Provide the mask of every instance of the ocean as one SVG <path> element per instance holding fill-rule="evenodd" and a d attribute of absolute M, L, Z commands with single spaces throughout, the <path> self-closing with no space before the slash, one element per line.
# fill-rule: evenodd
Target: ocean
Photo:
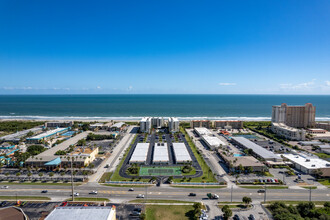
<path fill-rule="evenodd" d="M 199 119 L 237 120 L 270 120 L 271 116 L 272 106 L 286 103 L 289 105 L 303 105 L 306 103 L 311 103 L 316 106 L 316 116 L 317 120 L 322 121 L 330 120 L 330 95 L 135 95 L 131 94 L 129 95 L 0 95 L 0 119 L 32 119 L 55 120 L 77 120 L 81 119 L 88 120 L 138 120 L 144 116 L 161 116 L 165 117 L 174 116 L 182 120 Z"/>

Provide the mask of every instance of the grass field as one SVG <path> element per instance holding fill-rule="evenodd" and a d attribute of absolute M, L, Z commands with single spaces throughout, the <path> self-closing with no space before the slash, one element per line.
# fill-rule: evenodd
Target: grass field
<path fill-rule="evenodd" d="M 244 186 L 240 185 L 239 187 L 243 188 L 252 189 L 264 189 L 264 186 L 260 186 L 262 185 L 258 186 L 257 185 L 255 186 Z M 266 186 L 267 189 L 288 189 L 288 186 Z"/>
<path fill-rule="evenodd" d="M 317 189 L 317 187 L 315 186 L 310 186 L 312 187 L 308 186 L 300 186 L 303 188 L 308 189 L 312 188 L 310 189 Z"/>
<path fill-rule="evenodd" d="M 325 159 L 330 158 L 330 155 L 323 153 L 314 153 L 314 154 L 323 159 Z"/>
<path fill-rule="evenodd" d="M 154 185 L 146 185 L 142 184 L 144 185 L 134 184 L 102 184 L 103 186 L 118 187 L 137 188 L 141 188 L 153 186 Z"/>
<path fill-rule="evenodd" d="M 147 205 L 146 208 L 146 219 L 149 220 L 169 220 L 167 219 L 176 220 L 193 219 L 193 209 L 192 205 L 172 205 L 168 206 L 156 205 Z"/>
<path fill-rule="evenodd" d="M 180 179 L 175 179 L 172 181 L 177 182 L 187 182 L 190 180 L 191 183 L 192 182 L 217 182 L 212 172 L 208 166 L 205 162 L 201 155 L 199 154 L 197 149 L 195 145 L 183 127 L 180 127 L 180 131 L 184 134 L 187 141 L 195 156 L 203 171 L 203 175 L 201 177 L 193 178 L 191 180 L 189 178 L 184 179 L 186 180 Z"/>
<path fill-rule="evenodd" d="M 140 167 L 140 171 L 139 175 L 142 176 L 150 176 L 148 175 L 157 176 L 174 176 L 181 175 L 181 167 Z"/>
<path fill-rule="evenodd" d="M 74 201 L 79 201 L 94 202 L 92 201 L 101 202 L 105 202 L 103 201 L 109 202 L 110 200 L 106 198 L 98 198 L 82 197 L 76 197 L 75 196 Z M 67 201 L 72 201 L 72 198 L 68 198 L 68 199 L 65 200 Z"/>
<path fill-rule="evenodd" d="M 16 196 L 18 197 L 14 196 L 0 196 L 0 200 L 17 200 L 15 199 L 20 200 L 52 200 L 48 197 L 46 197 L 36 196 L 37 197 L 31 196 Z"/>
<path fill-rule="evenodd" d="M 317 181 L 323 185 L 330 187 L 330 179 L 321 179 L 323 180 L 319 180 Z"/>
<path fill-rule="evenodd" d="M 277 202 L 283 202 L 288 205 L 292 204 L 292 205 L 301 203 L 302 202 L 304 201 L 291 201 L 285 200 L 281 201 L 283 200 L 279 200 L 277 201 L 266 202 L 267 205 L 268 204 L 269 204 Z M 322 205 L 327 201 L 311 201 L 316 205 Z M 266 204 L 263 202 L 260 203 L 264 204 Z"/>
<path fill-rule="evenodd" d="M 112 174 L 112 172 L 105 172 L 102 176 L 99 181 L 99 183 L 103 183 L 110 180 L 110 178 Z"/>

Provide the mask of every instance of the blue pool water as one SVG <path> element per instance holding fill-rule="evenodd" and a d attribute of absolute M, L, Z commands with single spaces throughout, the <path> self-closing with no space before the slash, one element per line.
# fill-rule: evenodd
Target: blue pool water
<path fill-rule="evenodd" d="M 239 154 L 234 154 L 234 157 L 240 157 L 245 155 Z"/>
<path fill-rule="evenodd" d="M 71 136 L 76 132 L 74 131 L 70 131 L 63 133 L 62 136 Z"/>

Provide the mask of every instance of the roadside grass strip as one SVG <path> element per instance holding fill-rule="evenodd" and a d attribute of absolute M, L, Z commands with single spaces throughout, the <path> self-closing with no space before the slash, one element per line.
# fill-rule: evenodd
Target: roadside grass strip
<path fill-rule="evenodd" d="M 48 200 L 46 201 L 52 200 L 48 197 L 35 196 L 16 196 L 18 197 L 14 196 L 0 196 L 0 200 L 29 200 L 27 201 L 32 200 Z"/>
<path fill-rule="evenodd" d="M 66 186 L 71 186 L 71 183 L 66 182 L 64 183 L 59 182 L 55 183 L 41 182 L 0 182 L 0 185 L 49 185 Z M 74 186 L 78 186 L 83 184 L 82 183 L 74 183 Z"/>
<path fill-rule="evenodd" d="M 242 186 L 243 185 L 239 186 L 240 188 L 253 189 L 264 189 L 264 186 Z M 288 189 L 288 186 L 266 186 L 266 189 Z"/>
<path fill-rule="evenodd" d="M 208 185 L 203 186 L 199 186 L 183 185 L 171 185 L 171 187 L 182 188 L 224 188 L 228 187 L 225 185 L 221 185 L 217 186 L 218 185 L 206 186 Z"/>
<path fill-rule="evenodd" d="M 137 199 L 129 201 L 129 203 L 180 203 L 178 204 L 182 203 L 193 204 L 193 202 L 187 201 L 171 200 L 158 200 L 146 199 L 148 200 L 140 199 Z"/>

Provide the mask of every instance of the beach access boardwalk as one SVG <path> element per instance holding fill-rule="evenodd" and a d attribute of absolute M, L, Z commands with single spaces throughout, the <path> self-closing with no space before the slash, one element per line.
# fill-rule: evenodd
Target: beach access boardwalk
<path fill-rule="evenodd" d="M 89 131 L 85 131 L 85 132 L 78 134 L 75 136 L 67 140 L 62 143 L 55 146 L 45 151 L 38 155 L 39 157 L 42 156 L 51 156 L 55 155 L 56 152 L 60 150 L 65 150 L 71 145 L 72 145 L 76 144 L 79 140 L 87 137 L 89 133 L 92 133 Z"/>

